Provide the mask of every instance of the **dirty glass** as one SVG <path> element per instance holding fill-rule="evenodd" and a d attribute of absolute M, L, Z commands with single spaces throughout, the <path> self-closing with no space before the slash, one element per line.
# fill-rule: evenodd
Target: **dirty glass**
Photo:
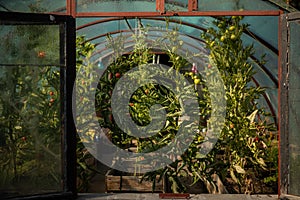
<path fill-rule="evenodd" d="M 289 40 L 290 48 L 290 52 L 289 59 L 290 63 L 289 70 L 289 98 L 288 102 L 289 110 L 289 154 L 290 164 L 289 168 L 290 172 L 289 177 L 289 194 L 300 195 L 300 173 L 299 175 L 300 169 L 300 131 L 299 133 L 300 127 L 300 84 L 299 80 L 300 68 L 300 55 L 299 51 L 300 47 L 300 42 L 299 38 L 300 30 L 300 21 L 291 21 L 290 24 L 290 42 Z"/>
<path fill-rule="evenodd" d="M 114 1 L 106 0 L 76 0 L 76 8 L 77 12 L 148 12 L 156 12 L 156 5 L 154 0 L 136 0 L 130 1 L 130 3 L 126 0 L 112 0 Z M 215 0 L 198 0 L 198 11 L 217 11 L 240 10 L 278 10 L 280 7 L 287 11 L 292 12 L 297 11 L 291 7 L 286 4 L 281 0 L 271 0 L 267 1 L 257 0 L 221 0 L 223 1 Z M 46 12 L 57 12 L 66 13 L 66 4 L 67 0 L 42 0 L 44 1 L 30 0 L 15 1 L 7 0 L 0 0 L 0 11 L 21 12 L 37 12 L 41 13 Z M 188 0 L 165 0 L 165 11 L 188 11 Z"/>
<path fill-rule="evenodd" d="M 277 9 L 271 1 L 251 0 L 221 0 L 223 1 L 217 0 L 198 0 L 198 10 L 201 11 L 223 11 L 234 10 L 238 11 L 245 10 L 273 10 Z"/>
<path fill-rule="evenodd" d="M 60 51 L 59 46 L 59 30 L 57 25 L 46 26 L 46 25 L 5 25 L 7 26 L 1 27 L 0 34 L 1 39 L 0 42 L 1 47 L 0 51 L 0 55 L 6 55 L 0 57 L 0 64 L 25 64 L 54 65 L 59 65 L 60 63 L 59 55 Z"/>
<path fill-rule="evenodd" d="M 145 0 L 133 0 L 129 2 L 130 1 L 124 0 L 93 0 L 95 1 L 87 0 L 77 0 L 76 3 L 76 8 L 77 12 L 155 12 L 156 10 L 156 6 L 155 1 Z"/>
<path fill-rule="evenodd" d="M 24 0 L 20 1 L 4 0 L 0 0 L 0 11 L 17 12 L 39 13 L 54 12 L 66 13 L 66 0 L 45 0 L 39 1 L 41 0 Z"/>
<path fill-rule="evenodd" d="M 61 68 L 59 65 L 59 31 L 60 27 L 57 25 L 48 26 L 36 25 L 0 25 L 0 49 L 1 53 L 0 62 L 0 88 L 1 92 L 0 97 L 0 197 L 9 197 L 62 191 L 61 176 L 62 178 L 61 161 L 61 132 L 60 109 L 60 72 Z"/>
<path fill-rule="evenodd" d="M 168 11 L 178 12 L 181 11 L 188 11 L 188 0 L 166 0 L 165 3 L 165 10 Z"/>

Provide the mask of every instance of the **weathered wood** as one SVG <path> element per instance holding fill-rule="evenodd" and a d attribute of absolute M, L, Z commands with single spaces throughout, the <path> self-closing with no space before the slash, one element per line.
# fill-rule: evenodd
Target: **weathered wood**
<path fill-rule="evenodd" d="M 106 192 L 163 192 L 164 190 L 164 182 L 162 179 L 159 183 L 158 180 L 159 178 L 157 177 L 155 186 L 154 191 L 152 191 L 152 189 L 153 183 L 150 181 L 146 181 L 144 180 L 141 182 L 142 175 L 137 175 L 122 173 L 115 170 L 109 170 L 105 177 L 106 191 Z"/>

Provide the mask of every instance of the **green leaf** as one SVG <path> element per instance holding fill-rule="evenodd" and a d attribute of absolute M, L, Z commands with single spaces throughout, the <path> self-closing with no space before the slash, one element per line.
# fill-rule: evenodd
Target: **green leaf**
<path fill-rule="evenodd" d="M 259 158 L 258 160 L 257 158 L 257 161 L 261 166 L 266 167 L 267 165 L 265 163 L 263 158 Z"/>

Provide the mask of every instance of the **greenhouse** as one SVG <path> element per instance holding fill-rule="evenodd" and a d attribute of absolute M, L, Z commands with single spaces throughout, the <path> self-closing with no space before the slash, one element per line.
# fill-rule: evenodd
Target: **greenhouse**
<path fill-rule="evenodd" d="M 16 1 L 0 0 L 0 90 L 0 198 L 7 199 L 160 199 L 190 198 L 195 199 L 221 199 L 225 197 L 215 195 L 231 195 L 224 198 L 254 198 L 263 195 L 258 199 L 300 199 L 300 136 L 298 131 L 300 112 L 300 86 L 298 80 L 300 76 L 300 11 L 300 3 L 296 0 L 103 0 L 32 0 Z"/>

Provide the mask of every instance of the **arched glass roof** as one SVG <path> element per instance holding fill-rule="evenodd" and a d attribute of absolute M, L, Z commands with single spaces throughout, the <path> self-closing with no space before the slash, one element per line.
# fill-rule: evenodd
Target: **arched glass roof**
<path fill-rule="evenodd" d="M 149 41 L 154 40 L 158 37 L 160 33 L 159 28 L 164 28 L 166 24 L 166 20 L 165 16 L 169 16 L 169 29 L 175 27 L 179 27 L 179 32 L 184 36 L 183 40 L 191 51 L 198 51 L 205 52 L 204 43 L 200 37 L 201 33 L 213 25 L 212 22 L 218 19 L 218 15 L 230 15 L 235 12 L 246 15 L 242 21 L 250 25 L 247 32 L 243 33 L 243 40 L 246 45 L 254 44 L 255 53 L 251 59 L 255 63 L 255 69 L 257 72 L 253 78 L 253 84 L 262 86 L 266 88 L 266 92 L 260 103 L 268 108 L 273 115 L 276 123 L 278 100 L 277 94 L 278 84 L 278 45 L 279 14 L 286 12 L 293 12 L 297 10 L 286 4 L 281 0 L 183 0 L 130 0 L 65 0 L 26 0 L 20 1 L 0 0 L 0 11 L 35 12 L 40 12 L 70 14 L 76 17 L 77 35 L 85 35 L 88 40 L 96 44 L 97 51 L 93 56 L 94 61 L 104 58 L 109 52 L 106 47 L 106 37 L 108 33 L 115 37 L 122 36 L 128 38 L 125 45 L 129 47 L 135 42 L 129 39 L 135 32 L 138 27 L 138 24 L 151 27 L 151 31 L 147 35 Z M 256 62 L 264 53 L 267 62 L 263 65 Z M 278 14 L 271 11 L 278 11 Z"/>

